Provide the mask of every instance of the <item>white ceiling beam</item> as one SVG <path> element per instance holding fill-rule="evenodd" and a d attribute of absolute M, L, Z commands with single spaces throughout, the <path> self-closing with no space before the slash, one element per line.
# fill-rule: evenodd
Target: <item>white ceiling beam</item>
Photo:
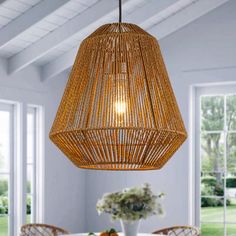
<path fill-rule="evenodd" d="M 38 59 L 42 57 L 52 50 L 56 50 L 56 47 L 60 45 L 62 42 L 67 40 L 75 35 L 81 34 L 83 36 L 88 30 L 90 28 L 94 29 L 99 24 L 99 20 L 110 15 L 114 15 L 114 11 L 116 14 L 118 7 L 117 1 L 111 0 L 108 1 L 106 0 L 99 1 L 93 6 L 89 8 L 82 13 L 72 19 L 40 40 L 16 55 L 9 58 L 8 63 L 8 72 L 13 73 L 22 69 L 28 65 L 34 62 Z M 127 0 L 123 5 L 123 7 L 130 4 L 131 0 Z"/>
<path fill-rule="evenodd" d="M 130 22 L 141 25 L 142 27 L 142 22 L 145 22 L 148 18 L 152 17 L 172 4 L 176 2 L 176 0 L 169 0 L 161 1 L 153 0 L 149 0 L 148 4 L 147 4 L 128 15 L 127 16 L 123 16 L 124 21 L 126 22 Z M 78 44 L 78 47 L 74 48 L 67 52 L 62 56 L 43 66 L 42 67 L 42 71 L 41 75 L 43 79 L 47 79 L 53 77 L 69 68 L 73 65 L 75 57 L 77 53 L 79 46 Z M 86 34 L 85 37 L 87 36 Z"/>
<path fill-rule="evenodd" d="M 41 77 L 42 81 L 44 81 L 57 75 L 71 67 L 74 63 L 75 58 L 79 47 L 76 47 L 69 51 L 64 54 L 51 62 L 41 67 Z"/>
<path fill-rule="evenodd" d="M 42 1 L 23 14 L 18 17 L 7 25 L 7 27 L 3 27 L 0 31 L 0 49 L 7 45 L 10 42 L 19 35 L 37 23 L 41 20 L 55 11 L 61 7 L 68 2 L 70 1 L 68 0 L 51 0 L 49 1 Z"/>
<path fill-rule="evenodd" d="M 148 29 L 148 32 L 153 35 L 159 39 L 161 39 L 180 29 L 188 24 L 189 24 L 204 15 L 226 3 L 231 0 L 213 0 L 215 1 L 209 0 L 195 0 L 194 2 L 187 7 L 177 12 L 175 12 L 166 18 L 161 19 L 157 24 Z M 180 0 L 183 1 L 188 1 L 186 0 Z"/>
<path fill-rule="evenodd" d="M 159 22 L 154 26 L 148 29 L 148 32 L 155 36 L 159 39 L 161 39 L 178 30 L 195 20 L 220 6 L 230 0 L 179 0 L 165 9 L 154 15 Z M 42 75 L 45 80 L 54 76 L 64 71 L 72 66 L 76 55 L 77 49 L 73 49 L 46 65 L 42 67 Z M 127 17 L 128 21 L 135 22 L 139 23 L 140 26 L 144 25 L 144 28 L 150 24 L 148 24 L 149 18 L 153 18 L 153 14 L 148 13 L 155 13 L 155 8 L 153 4 L 152 5 L 153 9 L 151 9 L 149 5 L 145 6 L 137 11 L 133 13 L 130 17 Z M 178 9 L 181 4 L 183 8 Z M 137 12 L 143 15 L 138 16 Z M 140 12 L 144 9 L 143 13 Z M 175 11 L 176 8 L 179 11 Z M 145 20 L 145 14 L 147 19 Z M 142 18 L 144 21 L 141 22 Z M 132 15 L 134 18 L 132 19 Z"/>
<path fill-rule="evenodd" d="M 176 0 L 167 0 L 161 1 L 153 0 L 149 0 L 147 4 L 142 7 L 139 8 L 127 16 L 124 17 L 124 21 L 127 22 L 136 24 L 142 27 L 142 23 L 147 21 L 150 18 L 158 14 L 162 11 L 176 2 Z"/>

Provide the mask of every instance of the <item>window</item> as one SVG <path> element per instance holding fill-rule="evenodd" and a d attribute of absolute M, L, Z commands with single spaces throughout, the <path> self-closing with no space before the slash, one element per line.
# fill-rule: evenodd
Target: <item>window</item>
<path fill-rule="evenodd" d="M 13 228 L 9 226 L 12 222 L 13 208 L 13 202 L 9 200 L 13 198 L 13 178 L 12 174 L 13 170 L 12 160 L 13 158 L 11 150 L 12 150 L 12 138 L 13 120 L 12 118 L 13 114 L 13 110 L 11 105 L 0 103 L 0 236 L 5 236 L 10 234 L 9 228 Z"/>
<path fill-rule="evenodd" d="M 200 210 L 197 216 L 200 222 L 202 234 L 202 236 L 208 236 L 212 235 L 217 236 L 226 236 L 235 235 L 236 229 L 236 92 L 231 94 L 226 92 L 216 93 L 212 90 L 208 93 L 206 89 L 199 93 L 199 99 L 198 114 L 200 114 L 197 130 L 198 137 L 197 154 L 197 160 L 199 161 L 197 165 L 200 174 L 198 179 L 197 190 L 198 196 L 200 196 L 199 203 Z"/>
<path fill-rule="evenodd" d="M 26 223 L 40 222 L 42 203 L 42 190 L 42 173 L 40 173 L 42 168 L 41 158 L 42 152 L 41 132 L 42 127 L 41 122 L 41 108 L 36 106 L 17 104 L 13 104 L 0 102 L 0 236 L 9 236 L 18 235 L 19 225 Z"/>

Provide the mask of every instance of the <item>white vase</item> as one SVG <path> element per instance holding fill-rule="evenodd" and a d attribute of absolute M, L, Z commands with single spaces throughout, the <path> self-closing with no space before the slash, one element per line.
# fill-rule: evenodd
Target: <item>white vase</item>
<path fill-rule="evenodd" d="M 134 221 L 126 221 L 121 219 L 121 224 L 122 230 L 124 234 L 124 236 L 137 236 L 139 228 L 140 222 L 140 220 Z"/>

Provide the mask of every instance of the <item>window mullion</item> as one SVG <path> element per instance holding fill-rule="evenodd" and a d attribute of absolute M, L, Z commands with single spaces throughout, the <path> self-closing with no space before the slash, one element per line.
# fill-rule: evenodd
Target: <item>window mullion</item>
<path fill-rule="evenodd" d="M 196 226 L 201 227 L 200 217 L 201 211 L 201 192 L 200 188 L 201 184 L 201 120 L 200 116 L 201 112 L 201 102 L 199 94 L 199 92 L 196 99 L 196 108 L 195 108 L 197 112 L 195 113 L 199 114 L 198 118 L 196 120 L 196 126 L 195 126 L 197 138 L 195 139 L 196 143 L 195 153 L 196 157 L 200 157 L 195 159 L 195 165 L 196 163 L 195 169 L 195 173 L 196 177 L 195 178 L 195 182 L 196 186 L 198 186 L 195 190 L 196 197 L 195 198 L 195 222 Z"/>
<path fill-rule="evenodd" d="M 26 222 L 26 202 L 27 184 L 27 105 L 23 103 L 22 106 L 22 146 L 22 190 L 21 188 L 22 194 L 22 202 L 21 200 L 22 208 L 22 223 L 25 224 Z"/>
<path fill-rule="evenodd" d="M 226 96 L 224 96 L 224 188 L 223 186 L 224 190 L 224 234 L 225 236 L 227 235 L 226 220 L 226 209 L 227 201 L 226 196 L 227 198 L 226 193 L 226 185 L 227 169 L 227 124 L 226 120 L 227 122 L 226 111 Z"/>
<path fill-rule="evenodd" d="M 44 146 L 43 137 L 45 136 L 44 131 L 44 111 L 42 107 L 38 107 L 35 111 L 36 119 L 36 128 L 35 143 L 36 147 L 35 152 L 36 150 L 35 161 L 35 186 L 37 189 L 37 195 L 35 190 L 35 209 L 36 207 L 35 217 L 37 222 L 43 222 L 44 220 Z"/>
<path fill-rule="evenodd" d="M 17 193 L 16 191 L 17 210 L 18 214 L 16 215 L 17 217 L 16 230 L 15 228 L 16 235 L 19 235 L 19 230 L 21 225 L 25 224 L 26 220 L 26 199 L 27 183 L 26 185 L 27 179 L 27 174 L 26 170 L 27 170 L 26 166 L 27 160 L 27 108 L 26 104 L 22 103 L 18 105 L 18 113 L 17 111 L 18 119 L 17 117 L 18 125 L 18 131 L 17 138 L 18 148 L 17 152 L 19 156 L 18 155 L 16 163 L 17 169 L 16 182 Z"/>
<path fill-rule="evenodd" d="M 36 210 L 37 212 L 36 203 L 36 171 L 36 158 L 37 154 L 36 141 L 36 137 L 37 129 L 36 125 L 37 123 L 36 110 L 34 107 L 34 114 L 33 112 L 34 122 L 34 127 L 33 144 L 33 148 L 34 152 L 33 159 L 33 167 L 32 165 L 33 170 L 33 174 L 32 178 L 33 184 L 32 195 L 32 208 L 31 206 L 32 212 L 32 221 L 35 222 L 36 220 Z"/>
<path fill-rule="evenodd" d="M 9 145 L 10 149 L 10 153 L 9 170 L 9 191 L 8 198 L 9 196 L 8 207 L 9 225 L 9 235 L 13 235 L 14 233 L 14 213 L 15 205 L 14 196 L 15 192 L 14 183 L 14 155 L 15 157 L 14 134 L 15 125 L 14 118 L 14 105 L 9 105 L 11 106 L 10 111 L 10 128 L 9 132 L 10 136 L 10 141 Z"/>

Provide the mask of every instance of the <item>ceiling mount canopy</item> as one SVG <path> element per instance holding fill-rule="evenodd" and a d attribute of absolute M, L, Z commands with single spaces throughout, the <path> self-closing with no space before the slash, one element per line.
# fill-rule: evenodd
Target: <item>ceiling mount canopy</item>
<path fill-rule="evenodd" d="M 135 24 L 117 23 L 103 25 L 90 35 L 82 42 L 73 66 L 66 88 L 50 133 L 50 138 L 75 165 L 81 168 L 116 170 L 139 170 L 160 169 L 170 158 L 185 140 L 187 135 L 168 76 L 157 40 Z"/>

